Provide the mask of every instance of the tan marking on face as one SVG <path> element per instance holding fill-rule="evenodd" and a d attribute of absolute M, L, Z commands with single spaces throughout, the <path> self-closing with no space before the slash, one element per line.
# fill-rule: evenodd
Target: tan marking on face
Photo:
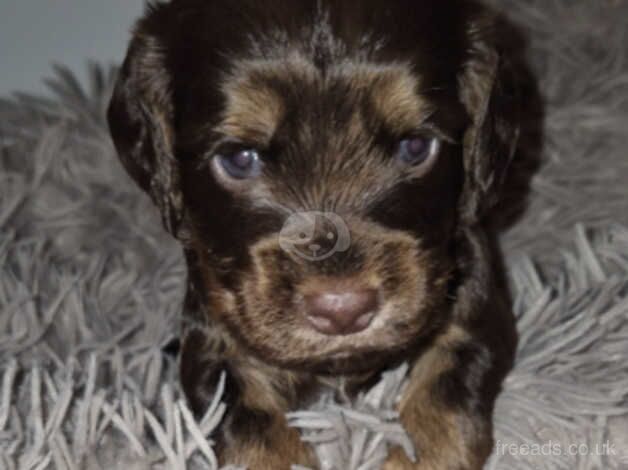
<path fill-rule="evenodd" d="M 281 250 L 275 235 L 259 240 L 252 248 L 252 269 L 243 278 L 241 315 L 232 319 L 244 324 L 247 332 L 246 339 L 250 347 L 283 364 L 304 362 L 319 358 L 340 357 L 361 351 L 378 349 L 389 350 L 411 341 L 423 331 L 445 295 L 445 281 L 439 278 L 448 274 L 433 272 L 433 264 L 429 255 L 419 250 L 416 239 L 400 232 L 391 232 L 376 225 L 353 220 L 350 226 L 354 228 L 352 240 L 354 248 L 366 256 L 358 270 L 326 272 L 322 264 L 302 262 L 299 258 L 293 259 Z M 382 295 L 380 308 L 370 327 L 365 331 L 344 337 L 325 336 L 309 327 L 303 316 L 302 298 L 320 276 L 324 280 L 348 278 L 378 289 Z M 385 284 L 391 276 L 395 278 L 393 287 Z"/>
<path fill-rule="evenodd" d="M 341 74 L 349 78 L 354 89 L 364 91 L 370 99 L 377 114 L 393 131 L 402 133 L 416 128 L 433 112 L 432 105 L 419 94 L 421 79 L 413 74 L 409 65 L 401 64 L 380 66 L 372 65 L 356 64 L 352 66 L 344 65 Z"/>
<path fill-rule="evenodd" d="M 402 133 L 415 128 L 423 122 L 432 112 L 431 105 L 417 94 L 419 84 L 417 78 L 412 75 L 405 66 L 398 69 L 386 69 L 374 83 L 371 91 L 371 95 L 375 109 L 392 130 Z"/>
<path fill-rule="evenodd" d="M 258 60 L 244 60 L 237 63 L 231 76 L 226 78 L 222 87 L 222 91 L 227 101 L 221 124 L 217 131 L 242 140 L 252 140 L 263 144 L 269 142 L 284 116 L 285 112 L 285 104 L 283 98 L 278 91 L 268 84 L 271 82 L 298 83 L 304 86 L 313 82 L 316 78 L 317 72 L 313 64 L 296 51 L 288 51 L 285 56 L 280 59 Z"/>
<path fill-rule="evenodd" d="M 228 100 L 222 123 L 219 130 L 229 135 L 240 138 L 258 137 L 269 141 L 284 115 L 285 105 L 281 96 L 265 82 L 274 81 L 288 83 L 300 83 L 304 88 L 316 83 L 324 87 L 326 80 L 338 78 L 346 80 L 353 94 L 369 98 L 377 114 L 394 131 L 402 133 L 417 128 L 433 111 L 431 104 L 419 95 L 420 77 L 414 76 L 408 64 L 387 65 L 383 66 L 357 63 L 342 63 L 330 69 L 325 78 L 312 63 L 297 52 L 291 52 L 283 59 L 269 60 L 255 60 L 243 61 L 237 67 L 238 73 L 234 75 L 242 78 L 226 80 L 223 91 Z M 352 121 L 350 127 L 352 135 L 364 131 L 359 118 Z"/>
<path fill-rule="evenodd" d="M 239 80 L 231 81 L 223 86 L 223 92 L 226 99 L 226 105 L 222 121 L 218 128 L 219 133 L 247 142 L 261 143 L 266 144 L 270 141 L 284 115 L 284 103 L 280 96 L 269 86 L 256 82 L 252 76 L 247 76 Z"/>

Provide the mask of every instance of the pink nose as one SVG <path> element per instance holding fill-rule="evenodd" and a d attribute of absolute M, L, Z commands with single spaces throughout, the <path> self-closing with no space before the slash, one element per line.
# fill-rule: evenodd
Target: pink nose
<path fill-rule="evenodd" d="M 327 289 L 323 291 L 310 293 L 304 297 L 307 319 L 317 331 L 329 335 L 345 335 L 359 332 L 364 330 L 370 325 L 378 307 L 378 297 L 376 289 L 366 288 L 340 288 L 336 289 Z"/>

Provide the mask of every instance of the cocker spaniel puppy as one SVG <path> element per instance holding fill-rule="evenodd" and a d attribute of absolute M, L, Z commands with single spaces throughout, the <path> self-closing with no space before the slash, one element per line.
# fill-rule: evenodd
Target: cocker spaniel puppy
<path fill-rule="evenodd" d="M 399 403 L 400 419 L 415 443 L 419 459 L 414 463 L 399 449 L 392 449 L 384 469 L 456 470 L 481 468 L 492 448 L 491 412 L 499 385 L 513 357 L 512 315 L 497 286 L 484 218 L 494 203 L 517 140 L 517 104 L 514 81 L 502 53 L 493 13 L 473 0 L 176 0 L 153 4 L 137 24 L 109 109 L 109 125 L 123 165 L 159 208 L 166 228 L 183 245 L 189 272 L 181 345 L 180 378 L 192 410 L 202 415 L 222 370 L 226 372 L 229 410 L 216 439 L 221 462 L 248 466 L 252 470 L 288 470 L 291 464 L 316 466 L 312 451 L 286 423 L 284 413 L 304 406 L 329 387 L 352 394 L 372 383 L 384 371 L 406 360 L 410 365 L 409 383 Z"/>

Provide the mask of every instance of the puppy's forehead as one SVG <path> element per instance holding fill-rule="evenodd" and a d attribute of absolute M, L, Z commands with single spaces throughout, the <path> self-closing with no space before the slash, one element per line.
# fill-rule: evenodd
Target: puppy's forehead
<path fill-rule="evenodd" d="M 392 132 L 402 134 L 416 128 L 432 112 L 432 106 L 427 99 L 420 94 L 421 77 L 413 71 L 409 65 L 401 63 L 379 64 L 362 61 L 343 60 L 323 70 L 299 53 L 295 52 L 281 58 L 264 60 L 254 59 L 240 61 L 231 75 L 224 80 L 221 88 L 225 105 L 218 128 L 220 133 L 247 142 L 268 143 L 289 113 L 291 119 L 302 120 L 309 114 L 317 113 L 319 125 L 325 113 L 329 114 L 328 118 L 338 124 L 339 109 L 344 109 L 348 119 L 355 113 L 368 112 L 370 120 L 376 120 Z"/>

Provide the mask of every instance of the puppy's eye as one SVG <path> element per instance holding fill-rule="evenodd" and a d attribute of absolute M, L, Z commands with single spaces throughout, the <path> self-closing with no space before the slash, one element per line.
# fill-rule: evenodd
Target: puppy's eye
<path fill-rule="evenodd" d="M 262 162 L 259 153 L 253 149 L 247 149 L 241 150 L 225 155 L 217 155 L 216 160 L 218 164 L 224 171 L 230 177 L 238 180 L 254 178 L 260 175 L 262 170 Z"/>
<path fill-rule="evenodd" d="M 440 145 L 439 140 L 435 138 L 421 137 L 412 137 L 399 142 L 395 157 L 402 163 L 407 165 L 416 166 L 420 165 L 428 161 L 438 152 Z"/>

